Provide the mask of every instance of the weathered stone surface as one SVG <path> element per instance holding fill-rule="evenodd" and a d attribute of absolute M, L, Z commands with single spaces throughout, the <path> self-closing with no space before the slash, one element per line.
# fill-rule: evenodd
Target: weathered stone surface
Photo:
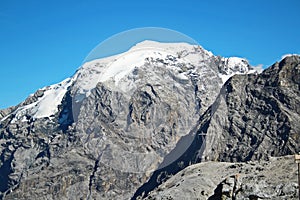
<path fill-rule="evenodd" d="M 204 117 L 209 120 L 209 125 L 207 128 L 203 124 L 198 133 L 206 133 L 206 149 L 202 155 L 210 160 L 229 161 L 242 161 L 266 159 L 270 156 L 278 156 L 295 154 L 299 152 L 300 148 L 300 142 L 299 138 L 300 130 L 300 111 L 299 107 L 300 103 L 300 56 L 285 57 L 281 62 L 275 64 L 259 75 L 248 75 L 234 76 L 224 85 L 219 96 L 215 102 Z"/>
<path fill-rule="evenodd" d="M 154 52 L 155 57 L 149 57 L 131 71 L 119 78 L 123 71 L 109 79 L 99 77 L 113 72 L 108 69 L 114 62 L 123 59 L 114 57 L 87 63 L 70 79 L 61 84 L 43 88 L 13 109 L 2 111 L 0 125 L 0 198 L 9 199 L 130 199 L 137 190 L 135 197 L 150 192 L 157 186 L 165 181 L 172 175 L 192 164 L 207 160 L 212 160 L 238 162 L 268 159 L 272 156 L 280 156 L 294 153 L 299 150 L 299 67 L 299 57 L 289 57 L 259 75 L 239 75 L 232 78 L 222 87 L 223 79 L 236 73 L 247 73 L 251 68 L 245 60 L 234 58 L 227 59 L 214 56 L 200 47 L 185 45 L 176 46 L 174 55 Z M 216 182 L 201 182 L 214 190 L 218 185 L 222 185 L 224 195 L 231 197 L 236 194 L 236 178 L 226 174 Z M 47 99 L 57 93 L 64 96 L 58 106 Z M 288 195 L 294 185 L 286 187 L 277 186 Z M 48 111 L 45 102 L 56 107 Z M 245 191 L 256 191 L 256 189 L 246 188 Z M 215 194 L 203 192 L 208 197 Z M 249 196 L 251 192 L 238 194 Z M 45 112 L 39 113 L 41 107 Z"/>
<path fill-rule="evenodd" d="M 256 199 L 298 199 L 297 166 L 294 162 L 293 156 L 280 157 L 282 158 L 271 157 L 269 161 L 252 161 L 244 163 L 234 163 L 210 161 L 192 165 L 179 172 L 179 173 L 173 176 L 150 193 L 146 199 L 150 200 L 171 199 L 175 200 L 186 199 L 207 199 L 211 200 L 224 199 L 234 199 L 238 200 L 249 199 L 249 200 Z"/>
<path fill-rule="evenodd" d="M 12 109 L 2 111 L 0 115 L 0 198 L 7 199 L 131 199 L 136 189 L 148 179 L 153 171 L 158 168 L 164 157 L 173 149 L 180 138 L 189 133 L 196 123 L 200 115 L 213 103 L 223 83 L 221 75 L 230 76 L 235 73 L 246 73 L 252 69 L 245 60 L 237 58 L 223 58 L 215 56 L 200 47 L 186 44 L 160 44 L 150 41 L 151 45 L 159 45 L 157 53 L 155 48 L 146 59 L 125 67 L 134 69 L 118 79 L 121 72 L 110 79 L 102 76 L 118 71 L 120 66 L 111 66 L 137 51 L 127 52 L 124 57 L 115 57 L 96 60 L 86 64 L 70 79 L 58 84 L 43 88 Z M 177 154 L 170 162 L 181 155 Z M 166 51 L 158 52 L 165 48 L 166 46 Z M 61 98 L 61 102 L 56 101 Z"/>
<path fill-rule="evenodd" d="M 300 66 L 300 56 L 293 56 L 286 58 L 280 62 L 275 64 L 260 74 L 241 75 L 237 75 L 228 80 L 222 88 L 216 100 L 200 118 L 198 123 L 190 134 L 194 139 L 190 146 L 182 156 L 165 168 L 156 170 L 148 181 L 137 190 L 134 197 L 142 196 L 152 190 L 167 179 L 189 165 L 203 161 L 210 160 L 214 161 L 243 162 L 253 160 L 268 160 L 270 156 L 281 156 L 294 154 L 299 152 L 300 148 L 300 128 L 299 124 L 300 118 L 299 106 L 300 102 L 299 82 Z"/>

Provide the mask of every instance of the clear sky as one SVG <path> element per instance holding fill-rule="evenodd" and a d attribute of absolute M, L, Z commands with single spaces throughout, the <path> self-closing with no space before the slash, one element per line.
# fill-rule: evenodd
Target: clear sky
<path fill-rule="evenodd" d="M 143 27 L 162 27 L 172 29 L 183 33 L 195 39 L 201 46 L 217 55 L 228 56 L 238 56 L 247 58 L 252 65 L 263 64 L 265 67 L 281 59 L 282 55 L 290 53 L 300 54 L 300 0 L 253 0 L 249 1 L 233 0 L 167 0 L 135 1 L 126 0 L 120 1 L 104 0 L 0 0 L 0 65 L 1 69 L 0 90 L 0 109 L 17 104 L 41 87 L 59 82 L 72 75 L 81 64 L 90 51 L 101 42 L 113 35 L 129 29 Z"/>

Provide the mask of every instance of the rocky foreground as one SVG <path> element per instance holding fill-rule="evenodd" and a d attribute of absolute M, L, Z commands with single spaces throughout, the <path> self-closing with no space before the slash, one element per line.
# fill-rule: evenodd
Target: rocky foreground
<path fill-rule="evenodd" d="M 216 199 L 230 200 L 234 199 L 238 200 L 247 199 L 251 200 L 264 199 L 280 200 L 283 199 L 298 199 L 298 180 L 297 165 L 294 161 L 294 156 L 285 156 L 280 158 L 270 157 L 268 161 L 252 161 L 244 163 L 218 162 L 210 161 L 189 166 L 174 176 L 173 176 L 153 191 L 144 199 L 151 200 L 166 200 L 199 199 L 218 200 Z"/>

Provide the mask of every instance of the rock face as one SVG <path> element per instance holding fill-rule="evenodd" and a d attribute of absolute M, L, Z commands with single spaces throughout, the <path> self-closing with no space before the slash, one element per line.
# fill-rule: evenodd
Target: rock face
<path fill-rule="evenodd" d="M 298 55 L 292 57 L 288 57 L 272 66 L 259 75 L 234 76 L 223 87 L 216 101 L 209 110 L 210 112 L 204 118 L 209 120 L 209 127 L 201 126 L 199 132 L 206 133 L 206 148 L 203 155 L 211 160 L 228 161 L 242 161 L 266 159 L 270 156 L 280 156 L 298 153 L 300 149 L 300 142 L 299 138 L 300 130 L 300 110 L 299 106 L 300 100 L 300 59 Z"/>
<path fill-rule="evenodd" d="M 126 53 L 111 57 L 92 61 L 84 64 L 72 77 L 57 84 L 40 89 L 25 101 L 14 107 L 0 112 L 0 199 L 130 199 L 139 186 L 146 182 L 154 170 L 167 166 L 179 157 L 189 147 L 188 142 L 180 152 L 168 157 L 168 161 L 164 160 L 164 166 L 159 166 L 165 157 L 173 150 L 179 140 L 190 133 L 199 122 L 199 118 L 215 100 L 224 82 L 231 76 L 235 74 L 242 74 L 255 72 L 244 59 L 218 57 L 200 47 L 186 44 L 168 44 L 146 41 L 134 47 Z"/>
<path fill-rule="evenodd" d="M 183 155 L 168 166 L 155 171 L 150 179 L 136 191 L 134 198 L 145 195 L 170 177 L 189 165 L 208 160 L 217 161 L 238 162 L 242 162 L 254 160 L 268 160 L 270 156 L 281 156 L 294 154 L 300 151 L 300 142 L 299 138 L 300 128 L 299 124 L 300 116 L 299 108 L 300 98 L 299 88 L 300 86 L 300 56 L 294 56 L 286 58 L 280 62 L 275 64 L 260 74 L 242 75 L 236 75 L 229 79 L 222 88 L 216 100 L 199 119 L 198 123 L 190 133 L 190 137 L 194 139 L 190 146 Z"/>
<path fill-rule="evenodd" d="M 241 164 L 235 163 L 256 160 L 272 160 L 274 156 L 282 156 L 299 152 L 299 68 L 300 58 L 296 56 L 288 57 L 258 75 L 244 59 L 218 57 L 200 47 L 182 43 L 172 44 L 145 41 L 122 54 L 85 63 L 73 76 L 57 84 L 40 89 L 18 105 L 0 112 L 0 199 L 113 199 L 148 198 L 164 198 L 168 191 L 164 184 L 181 174 L 195 168 L 213 169 L 218 168 L 220 174 L 216 179 L 202 178 L 200 195 L 209 198 L 241 198 L 246 197 L 250 199 L 272 198 L 278 195 L 292 199 L 295 195 L 292 191 L 296 186 L 293 181 L 289 186 L 276 184 L 280 177 L 285 181 L 293 176 L 274 176 L 275 185 L 268 182 L 267 171 L 273 170 L 273 165 L 267 163 Z M 198 162 L 211 160 L 235 162 L 231 164 L 210 162 L 185 168 Z M 187 185 L 179 190 L 172 190 L 179 198 L 186 192 Z M 275 159 L 274 163 L 285 168 L 285 163 L 291 162 L 284 159 Z M 256 177 L 248 171 L 254 169 L 262 174 Z M 242 172 L 241 178 L 235 177 L 237 168 Z M 185 180 L 191 185 L 194 178 L 187 176 Z M 159 188 L 166 189 L 166 193 L 160 193 Z M 253 186 L 262 179 L 258 187 Z M 276 193 L 272 194 L 275 186 Z"/>
<path fill-rule="evenodd" d="M 150 193 L 146 199 L 150 200 L 169 199 L 177 200 L 184 199 L 206 199 L 210 200 L 225 199 L 234 199 L 238 200 L 251 199 L 298 199 L 297 189 L 298 191 L 297 174 L 297 166 L 294 162 L 293 156 L 286 156 L 279 158 L 271 157 L 269 161 L 258 161 L 242 163 L 234 163 L 209 161 L 189 166 L 162 184 Z"/>

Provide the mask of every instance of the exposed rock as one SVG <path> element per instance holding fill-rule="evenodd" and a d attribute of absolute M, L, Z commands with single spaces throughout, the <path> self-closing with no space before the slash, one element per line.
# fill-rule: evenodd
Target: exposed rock
<path fill-rule="evenodd" d="M 9 107 L 9 108 L 1 110 L 0 111 L 0 120 L 6 116 L 14 110 L 15 110 L 15 107 Z"/>
<path fill-rule="evenodd" d="M 158 51 L 140 50 L 141 45 L 123 54 L 86 63 L 77 71 L 73 77 L 57 84 L 43 88 L 15 107 L 1 112 L 0 131 L 0 199 L 129 199 L 136 193 L 133 198 L 151 191 L 172 176 L 192 164 L 207 160 L 239 162 L 252 160 L 273 159 L 269 156 L 281 156 L 299 152 L 299 57 L 289 57 L 259 75 L 236 75 L 222 87 L 223 82 L 233 75 L 254 72 L 244 59 L 217 57 L 199 47 L 186 44 L 161 44 L 153 42 L 145 42 L 149 44 L 159 46 Z M 222 174 L 216 181 L 200 182 L 202 186 L 209 188 L 202 193 L 208 198 L 220 194 L 229 198 L 272 198 L 273 184 L 268 191 L 269 183 L 261 182 L 259 176 L 252 179 L 245 175 L 237 178 L 233 167 L 231 175 L 224 173 L 233 165 L 238 168 L 249 165 L 243 164 L 228 164 L 210 162 L 217 166 Z M 275 185 L 282 197 L 292 197 L 295 193 L 290 192 L 297 186 L 293 185 Z M 179 197 L 185 194 L 185 190 L 174 192 Z M 252 168 L 264 167 L 264 164 L 255 163 Z M 259 182 L 260 187 L 254 187 L 254 182 Z M 244 184 L 245 180 L 251 183 L 249 187 Z M 167 50 L 161 51 L 164 46 Z"/>
<path fill-rule="evenodd" d="M 299 137 L 300 131 L 300 124 L 298 123 L 300 119 L 300 89 L 300 56 L 287 57 L 279 63 L 275 64 L 259 75 L 246 75 L 234 76 L 224 85 L 219 96 L 216 101 L 210 108 L 207 113 L 203 118 L 209 121 L 208 128 L 204 119 L 198 133 L 205 133 L 206 147 L 203 156 L 209 158 L 209 160 L 230 161 L 242 161 L 266 159 L 270 156 L 280 156 L 298 153 L 300 149 L 300 141 Z"/>
<path fill-rule="evenodd" d="M 186 44 L 163 44 L 148 41 L 138 45 L 129 51 L 123 54 L 86 63 L 76 72 L 74 76 L 57 84 L 43 88 L 9 111 L 3 111 L 1 115 L 0 128 L 0 199 L 112 199 L 130 199 L 138 187 L 144 183 L 158 167 L 163 158 L 174 148 L 179 139 L 189 133 L 196 123 L 199 117 L 215 100 L 224 81 L 234 74 L 254 72 L 251 67 L 244 59 L 236 58 L 223 58 L 215 56 L 200 47 Z M 183 149 L 177 154 L 164 164 L 173 163 L 186 149 Z M 145 44 L 150 45 L 152 50 L 143 49 Z"/>
<path fill-rule="evenodd" d="M 17 110 L 17 108 L 31 104 L 39 100 L 37 99 L 41 97 L 42 97 L 44 93 L 45 89 L 41 89 L 35 92 L 35 93 L 31 95 L 23 102 L 22 102 L 16 106 L 13 106 L 6 109 L 0 110 L 0 120 Z"/>
<path fill-rule="evenodd" d="M 211 200 L 226 199 L 233 199 L 240 200 L 247 199 L 251 200 L 256 199 L 298 199 L 297 166 L 294 162 L 293 155 L 279 158 L 271 157 L 269 161 L 256 161 L 244 163 L 238 163 L 218 162 L 210 161 L 192 165 L 186 168 L 173 176 L 150 193 L 145 199 L 151 200 L 170 199 L 176 200 L 185 199 L 207 199 Z"/>
<path fill-rule="evenodd" d="M 300 148 L 300 137 L 299 139 L 300 128 L 299 124 L 300 118 L 299 106 L 300 102 L 299 82 L 300 66 L 300 56 L 293 56 L 287 57 L 279 63 L 275 64 L 260 74 L 240 75 L 234 76 L 228 80 L 222 88 L 220 93 L 216 100 L 200 118 L 199 122 L 189 134 L 193 141 L 185 153 L 179 158 L 168 166 L 159 169 L 154 172 L 149 180 L 139 188 L 135 194 L 134 198 L 145 195 L 170 177 L 189 165 L 197 163 L 205 160 L 235 162 L 243 162 L 253 160 L 268 160 L 270 156 L 281 156 L 294 154 L 299 152 Z"/>

